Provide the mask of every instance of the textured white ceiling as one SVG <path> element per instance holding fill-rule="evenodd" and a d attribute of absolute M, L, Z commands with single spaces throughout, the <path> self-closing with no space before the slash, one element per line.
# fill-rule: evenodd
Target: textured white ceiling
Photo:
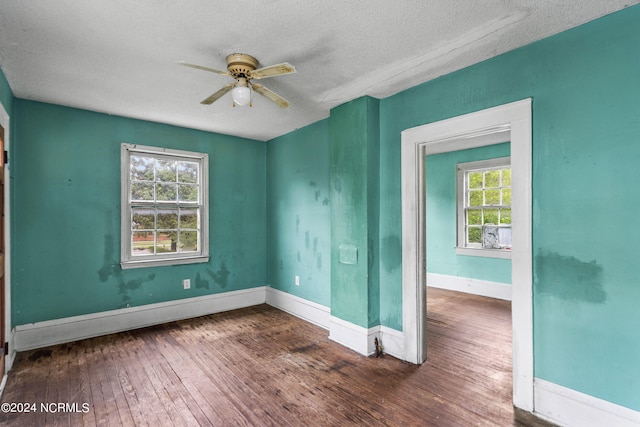
<path fill-rule="evenodd" d="M 640 2 L 628 0 L 350 0 L 328 0 L 313 2 L 294 0 L 177 1 L 173 0 L 0 0 L 0 65 L 16 97 L 262 140 L 267 140 L 327 117 L 332 107 L 364 95 L 380 98 Z M 208 107 L 199 102 L 229 82 L 231 78 L 176 65 L 179 60 L 225 70 L 225 56 L 236 51 L 256 56 L 262 66 L 288 61 L 297 68 L 298 73 L 260 81 L 293 103 L 285 110 L 256 95 L 253 108 L 233 108 L 229 94 Z"/>

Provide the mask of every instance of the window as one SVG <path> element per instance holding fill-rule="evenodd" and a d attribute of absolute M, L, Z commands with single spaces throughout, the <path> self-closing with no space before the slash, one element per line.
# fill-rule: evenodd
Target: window
<path fill-rule="evenodd" d="M 505 258 L 510 258 L 511 242 L 511 174 L 510 157 L 506 157 L 466 163 L 457 164 L 458 231 L 457 254 L 472 255 Z"/>
<path fill-rule="evenodd" d="M 126 144 L 121 145 L 121 196 L 122 200 L 121 225 L 121 268 L 132 268 L 203 262 L 208 262 L 208 154 Z"/>

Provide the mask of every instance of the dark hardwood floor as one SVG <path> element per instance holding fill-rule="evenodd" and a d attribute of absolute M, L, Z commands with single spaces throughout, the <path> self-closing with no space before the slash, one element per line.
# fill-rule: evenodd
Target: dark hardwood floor
<path fill-rule="evenodd" d="M 387 355 L 377 358 L 363 357 L 329 340 L 326 331 L 266 305 L 212 315 L 25 352 L 18 354 L 2 397 L 2 409 L 22 409 L 22 413 L 0 412 L 1 425 L 40 426 L 46 425 L 181 426 L 226 426 L 230 425 L 291 426 L 385 425 L 410 426 L 509 426 L 521 425 L 513 420 L 511 381 L 511 322 L 509 302 L 429 288 L 428 293 L 428 361 L 420 366 L 410 365 Z"/>

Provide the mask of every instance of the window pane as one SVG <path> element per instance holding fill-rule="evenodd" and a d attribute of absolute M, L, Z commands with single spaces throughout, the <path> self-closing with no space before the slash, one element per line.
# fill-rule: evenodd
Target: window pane
<path fill-rule="evenodd" d="M 502 204 L 505 205 L 511 205 L 511 189 L 503 189 L 502 192 Z"/>
<path fill-rule="evenodd" d="M 174 230 L 178 228 L 178 209 L 164 209 L 162 210 L 158 210 L 157 219 L 158 223 L 157 228 L 165 230 L 169 229 L 170 230 Z"/>
<path fill-rule="evenodd" d="M 176 182 L 176 162 L 167 160 L 157 160 L 156 165 L 156 181 L 169 182 Z"/>
<path fill-rule="evenodd" d="M 500 186 L 500 170 L 490 170 L 492 171 L 487 171 L 484 173 L 485 185 L 486 188 L 496 188 Z"/>
<path fill-rule="evenodd" d="M 154 171 L 155 159 L 146 157 L 135 156 L 131 156 L 130 161 L 130 176 L 131 180 L 146 180 L 150 181 L 154 180 Z"/>
<path fill-rule="evenodd" d="M 467 214 L 467 218 L 469 226 L 470 225 L 482 225 L 482 211 L 480 210 L 469 210 Z"/>
<path fill-rule="evenodd" d="M 198 187 L 193 185 L 178 185 L 179 195 L 179 201 L 184 202 L 198 202 Z"/>
<path fill-rule="evenodd" d="M 482 177 L 482 173 L 481 171 L 479 172 L 470 172 L 468 175 L 469 188 L 472 189 L 478 188 L 482 188 L 483 184 Z"/>
<path fill-rule="evenodd" d="M 500 212 L 500 224 L 511 224 L 511 209 L 501 209 Z"/>
<path fill-rule="evenodd" d="M 484 224 L 498 224 L 498 209 L 485 209 L 484 212 Z"/>
<path fill-rule="evenodd" d="M 485 193 L 485 204 L 488 205 L 499 205 L 500 203 L 500 192 L 499 188 L 494 190 L 486 190 Z"/>
<path fill-rule="evenodd" d="M 511 186 L 511 170 L 509 167 L 508 169 L 504 169 L 502 172 L 502 186 Z"/>
<path fill-rule="evenodd" d="M 178 181 L 184 183 L 197 183 L 198 171 L 198 164 L 194 162 L 178 162 L 177 166 L 178 176 Z"/>
<path fill-rule="evenodd" d="M 197 236 L 197 231 L 180 231 L 180 252 L 190 252 L 197 251 L 198 247 Z"/>
<path fill-rule="evenodd" d="M 501 227 L 500 229 L 499 227 L 499 242 L 501 246 L 506 247 L 511 247 L 512 245 L 512 231 L 510 227 L 504 227 L 506 228 Z"/>
<path fill-rule="evenodd" d="M 155 230 L 155 211 L 152 209 L 132 209 L 132 229 L 135 230 L 145 229 L 150 230 Z"/>
<path fill-rule="evenodd" d="M 187 210 L 180 210 L 180 229 L 198 229 L 198 211 L 194 209 Z"/>
<path fill-rule="evenodd" d="M 146 182 L 131 182 L 131 192 L 130 197 L 131 201 L 154 201 L 154 184 Z"/>
<path fill-rule="evenodd" d="M 176 201 L 177 190 L 176 188 L 177 184 L 173 183 L 172 184 L 164 183 L 158 183 L 156 189 L 157 192 L 156 197 L 156 201 Z"/>
<path fill-rule="evenodd" d="M 177 232 L 159 232 L 158 235 L 157 249 L 157 253 L 173 253 L 177 251 Z"/>
<path fill-rule="evenodd" d="M 473 243 L 481 243 L 482 241 L 482 229 L 478 227 L 469 227 L 468 230 L 467 242 L 470 244 Z"/>
<path fill-rule="evenodd" d="M 154 249 L 155 243 L 155 233 L 150 231 L 140 232 L 132 232 L 132 255 L 137 256 L 153 254 L 155 253 Z"/>
<path fill-rule="evenodd" d="M 481 190 L 474 190 L 469 192 L 469 206 L 482 206 L 483 204 L 483 191 Z"/>

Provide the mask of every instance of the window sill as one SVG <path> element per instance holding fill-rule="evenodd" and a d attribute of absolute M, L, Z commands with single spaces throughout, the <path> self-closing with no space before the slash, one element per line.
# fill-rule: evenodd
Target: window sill
<path fill-rule="evenodd" d="M 155 259 L 151 260 L 147 259 L 143 260 L 134 260 L 124 261 L 120 262 L 122 270 L 126 269 L 145 268 L 162 266 L 179 265 L 199 263 L 205 263 L 209 261 L 209 255 L 205 256 L 199 256 L 180 258 L 175 258 Z"/>
<path fill-rule="evenodd" d="M 500 249 L 494 249 L 472 248 L 456 247 L 456 255 L 486 257 L 490 258 L 511 259 L 512 255 L 512 250 Z"/>

